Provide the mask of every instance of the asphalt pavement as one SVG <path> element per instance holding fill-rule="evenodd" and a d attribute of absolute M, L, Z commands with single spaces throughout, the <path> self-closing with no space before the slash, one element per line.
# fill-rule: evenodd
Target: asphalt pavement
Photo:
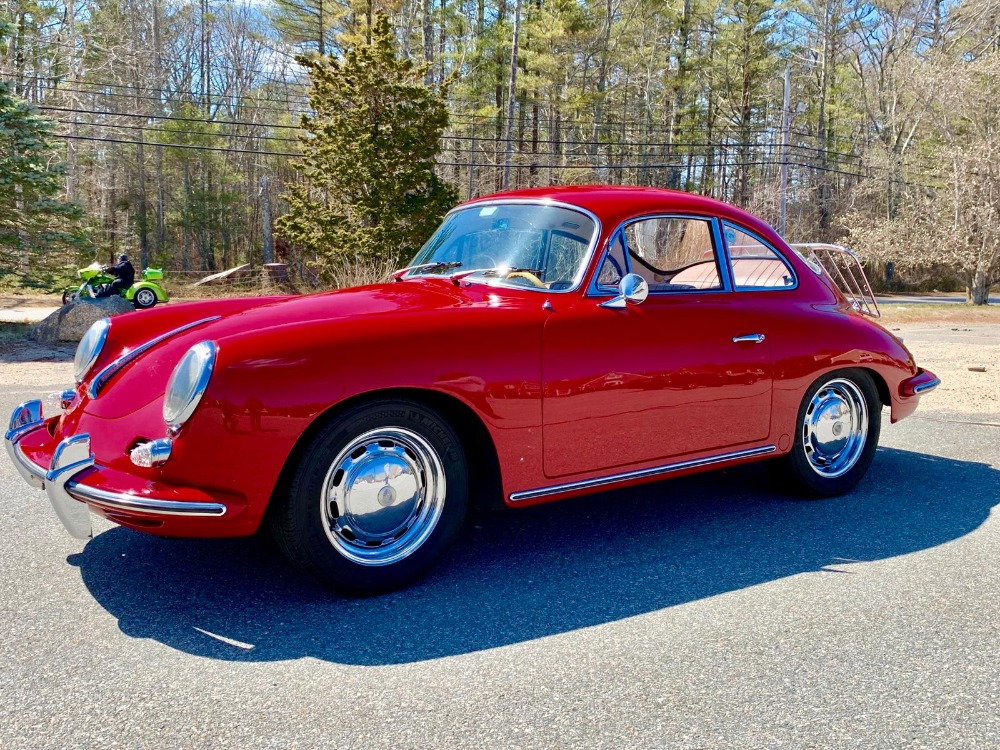
<path fill-rule="evenodd" d="M 824 501 L 801 501 L 773 491 L 759 467 L 746 467 L 480 518 L 469 526 L 454 551 L 427 580 L 395 594 L 362 600 L 342 598 L 298 577 L 270 547 L 255 540 L 165 540 L 134 533 L 95 519 L 95 538 L 84 545 L 65 534 L 41 492 L 30 489 L 0 455 L 0 748 L 705 748 L 994 748 L 1000 746 L 1000 521 L 1000 428 L 914 418 L 890 427 L 885 413 L 882 444 L 868 477 L 851 496 Z M 5 414 L 36 390 L 0 384 L 0 412 Z M 53 391 L 63 383 L 38 383 L 37 392 Z"/>

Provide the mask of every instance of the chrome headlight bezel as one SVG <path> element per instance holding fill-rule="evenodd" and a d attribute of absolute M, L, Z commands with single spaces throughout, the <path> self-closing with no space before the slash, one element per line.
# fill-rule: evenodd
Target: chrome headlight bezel
<path fill-rule="evenodd" d="M 173 430 L 178 429 L 192 416 L 207 388 L 214 368 L 218 348 L 214 341 L 201 341 L 190 348 L 181 358 L 171 375 L 164 394 L 163 407 L 163 417 L 166 424 Z"/>
<path fill-rule="evenodd" d="M 110 328 L 110 318 L 102 318 L 94 323 L 86 332 L 78 345 L 74 358 L 74 379 L 77 384 L 82 383 L 99 356 L 107 339 Z"/>

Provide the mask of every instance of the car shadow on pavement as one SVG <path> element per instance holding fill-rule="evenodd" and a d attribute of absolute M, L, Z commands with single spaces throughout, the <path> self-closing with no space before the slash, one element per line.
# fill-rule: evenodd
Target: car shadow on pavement
<path fill-rule="evenodd" d="M 471 523 L 453 552 L 423 581 L 393 594 L 366 599 L 343 598 L 299 576 L 271 549 L 257 540 L 166 540 L 116 528 L 98 535 L 68 561 L 80 568 L 84 584 L 129 636 L 153 639 L 175 649 L 208 658 L 253 661 L 293 659 L 306 656 L 352 665 L 385 665 L 419 661 L 489 649 L 626 618 L 832 565 L 848 573 L 852 562 L 877 560 L 924 550 L 961 537 L 981 525 L 1000 498 L 1000 473 L 988 465 L 890 449 L 879 449 L 873 470 L 853 494 L 833 500 L 802 501 L 772 492 L 760 467 L 749 466 L 532 508 L 493 514 Z"/>

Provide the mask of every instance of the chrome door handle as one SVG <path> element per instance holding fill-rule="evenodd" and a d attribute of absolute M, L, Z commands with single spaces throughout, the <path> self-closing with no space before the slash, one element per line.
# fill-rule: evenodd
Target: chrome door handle
<path fill-rule="evenodd" d="M 733 337 L 733 343 L 737 343 L 750 342 L 758 344 L 763 342 L 765 338 L 764 334 L 750 334 Z"/>

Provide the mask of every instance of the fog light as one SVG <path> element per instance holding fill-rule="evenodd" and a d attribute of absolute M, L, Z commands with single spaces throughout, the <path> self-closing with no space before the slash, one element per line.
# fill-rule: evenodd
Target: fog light
<path fill-rule="evenodd" d="M 167 462 L 170 456 L 171 450 L 171 440 L 167 438 L 140 443 L 135 446 L 130 452 L 131 461 L 137 466 L 147 468 L 160 466 Z"/>
<path fill-rule="evenodd" d="M 49 393 L 45 401 L 50 405 L 61 409 L 64 411 L 71 407 L 76 397 L 76 390 L 69 388 L 65 390 Z"/>

